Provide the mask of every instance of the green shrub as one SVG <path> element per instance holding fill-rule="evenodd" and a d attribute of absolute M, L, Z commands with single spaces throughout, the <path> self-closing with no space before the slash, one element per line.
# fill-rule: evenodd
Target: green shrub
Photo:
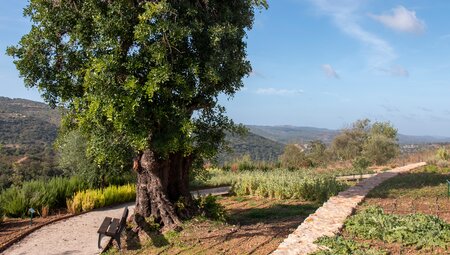
<path fill-rule="evenodd" d="M 91 189 L 77 192 L 72 199 L 67 199 L 66 203 L 67 205 L 67 209 L 72 213 L 78 213 L 92 210 L 93 209 L 120 203 L 127 202 L 134 200 L 136 195 L 135 190 L 135 186 L 130 184 L 120 186 L 110 186 L 104 189 Z"/>
<path fill-rule="evenodd" d="M 199 198 L 195 200 L 195 203 L 199 209 L 203 216 L 211 219 L 220 221 L 224 222 L 225 221 L 227 217 L 225 209 L 221 204 L 217 202 L 217 197 L 210 195 L 206 196 L 200 197 Z"/>
<path fill-rule="evenodd" d="M 349 218 L 345 224 L 346 231 L 355 236 L 366 239 L 376 239 L 390 243 L 400 243 L 409 246 L 414 246 L 418 249 L 426 247 L 441 247 L 445 248 L 449 247 L 450 241 L 450 225 L 439 218 L 431 215 L 419 214 L 421 213 L 405 215 L 385 214 L 381 207 L 370 207 L 365 210 Z"/>
<path fill-rule="evenodd" d="M 26 200 L 23 192 L 18 188 L 13 186 L 9 188 L 2 192 L 0 196 L 0 204 L 5 215 L 9 217 L 21 217 L 25 216 L 28 209 Z"/>
<path fill-rule="evenodd" d="M 438 159 L 438 160 L 447 161 L 450 159 L 450 155 L 446 148 L 444 147 L 442 147 L 437 150 L 436 155 Z"/>
<path fill-rule="evenodd" d="M 57 177 L 46 181 L 40 180 L 25 182 L 19 187 L 11 187 L 3 191 L 0 195 L 0 206 L 7 217 L 22 217 L 26 216 L 29 208 L 33 208 L 40 214 L 43 208 L 51 209 L 61 208 L 65 206 L 67 198 L 72 197 L 74 193 L 87 187 L 87 184 L 83 183 L 78 177 L 67 178 Z"/>

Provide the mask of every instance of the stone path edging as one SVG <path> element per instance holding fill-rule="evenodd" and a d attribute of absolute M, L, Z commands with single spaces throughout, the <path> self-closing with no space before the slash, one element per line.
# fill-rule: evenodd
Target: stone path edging
<path fill-rule="evenodd" d="M 342 230 L 345 219 L 352 215 L 357 205 L 363 201 L 368 192 L 386 180 L 395 176 L 400 173 L 408 171 L 426 164 L 424 161 L 419 163 L 411 164 L 402 167 L 398 167 L 388 171 L 377 174 L 360 182 L 356 185 L 332 197 L 311 215 L 305 219 L 303 223 L 291 234 L 286 238 L 272 254 L 275 255 L 291 255 L 308 254 L 316 251 L 320 248 L 314 243 L 320 236 L 334 236 Z"/>

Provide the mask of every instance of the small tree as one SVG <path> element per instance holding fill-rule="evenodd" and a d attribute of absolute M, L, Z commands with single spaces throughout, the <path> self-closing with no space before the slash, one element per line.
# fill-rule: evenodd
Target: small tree
<path fill-rule="evenodd" d="M 364 143 L 366 141 L 370 127 L 370 120 L 366 119 L 358 120 L 349 128 L 344 129 L 332 142 L 331 149 L 337 158 L 343 160 L 349 160 L 353 159 L 362 154 Z"/>
<path fill-rule="evenodd" d="M 363 155 L 369 159 L 373 163 L 379 165 L 385 164 L 391 159 L 398 155 L 399 151 L 399 146 L 397 140 L 397 130 L 388 122 L 375 122 L 372 126 L 369 132 L 367 139 L 364 144 L 364 148 Z"/>
<path fill-rule="evenodd" d="M 328 160 L 327 149 L 326 145 L 320 140 L 313 140 L 315 141 L 311 141 L 308 145 L 307 155 L 309 159 L 310 159 L 313 166 L 317 166 L 325 164 Z"/>
<path fill-rule="evenodd" d="M 282 167 L 290 169 L 295 169 L 309 167 L 311 166 L 311 162 L 307 157 L 305 153 L 295 144 L 290 144 L 286 145 L 283 153 L 280 157 L 280 162 Z"/>

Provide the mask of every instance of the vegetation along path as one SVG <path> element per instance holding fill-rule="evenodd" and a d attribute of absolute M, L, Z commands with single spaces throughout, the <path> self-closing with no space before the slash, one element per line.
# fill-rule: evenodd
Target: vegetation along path
<path fill-rule="evenodd" d="M 393 177 L 402 172 L 408 171 L 426 164 L 427 163 L 421 162 L 400 167 L 378 174 L 362 181 L 345 191 L 341 192 L 336 196 L 332 197 L 318 209 L 315 213 L 310 215 L 295 231 L 286 238 L 272 254 L 277 255 L 307 254 L 318 250 L 318 246 L 314 243 L 320 236 L 334 236 L 342 229 L 345 219 L 351 215 L 358 204 L 362 202 L 368 192 L 386 180 Z"/>
<path fill-rule="evenodd" d="M 21 241 L 8 248 L 4 253 L 6 255 L 20 255 L 31 254 L 35 255 L 78 254 L 88 255 L 93 254 L 99 254 L 102 250 L 97 247 L 98 236 L 97 231 L 105 216 L 109 217 L 120 218 L 126 205 L 130 210 L 130 216 L 134 210 L 134 202 L 130 203 L 110 207 L 102 208 L 61 221 L 45 226 L 40 229 L 35 231 Z M 228 194 L 230 187 L 221 187 L 190 192 L 195 196 L 211 194 L 214 195 Z M 103 237 L 102 242 L 102 248 L 109 242 L 110 237 Z"/>

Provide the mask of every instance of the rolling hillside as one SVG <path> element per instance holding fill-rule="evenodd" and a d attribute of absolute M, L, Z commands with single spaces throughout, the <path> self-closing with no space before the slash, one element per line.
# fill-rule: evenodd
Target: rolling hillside
<path fill-rule="evenodd" d="M 45 104 L 28 100 L 20 99 L 12 99 L 4 97 L 0 97 L 0 188 L 7 186 L 13 182 L 19 183 L 21 181 L 58 174 L 58 172 L 54 167 L 54 154 L 52 145 L 57 135 L 60 116 L 56 110 L 53 110 Z"/>
<path fill-rule="evenodd" d="M 259 135 L 250 132 L 245 136 L 228 136 L 227 140 L 232 151 L 229 152 L 225 151 L 221 152 L 217 157 L 219 163 L 230 162 L 237 158 L 241 158 L 245 155 L 249 155 L 253 161 L 277 161 L 279 156 L 283 153 L 284 148 L 284 144 L 270 140 Z"/>
<path fill-rule="evenodd" d="M 320 140 L 328 144 L 331 143 L 335 136 L 339 134 L 340 130 L 334 130 L 321 128 L 309 127 L 283 126 L 267 126 L 247 125 L 247 126 L 251 132 L 271 140 L 285 144 L 290 143 L 306 143 L 313 140 Z M 450 143 L 450 137 L 421 136 L 415 136 L 399 134 L 398 137 L 400 144 L 415 144 L 438 143 Z"/>

